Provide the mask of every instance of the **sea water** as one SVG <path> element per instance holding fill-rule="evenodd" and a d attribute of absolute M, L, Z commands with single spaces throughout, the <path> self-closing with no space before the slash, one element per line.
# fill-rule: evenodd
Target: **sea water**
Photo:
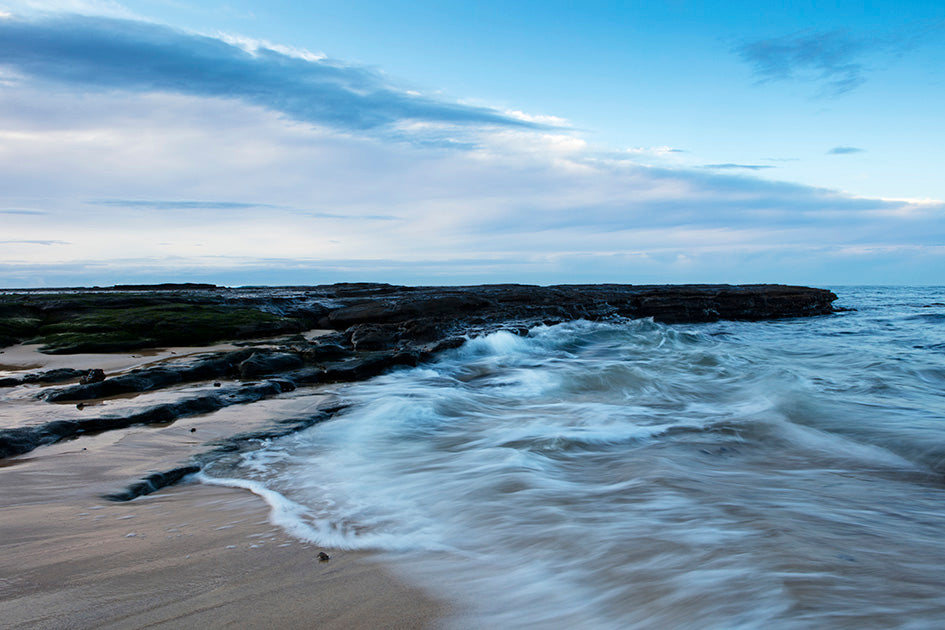
<path fill-rule="evenodd" d="M 270 443 L 234 462 L 213 465 L 203 479 L 253 489 L 271 503 L 274 520 L 298 537 L 329 547 L 378 550 L 408 579 L 456 603 L 457 614 L 446 626 L 477 628 L 945 628 L 945 288 L 837 288 L 840 306 L 856 309 L 827 316 L 776 321 L 665 325 L 648 320 L 583 321 L 533 328 L 523 337 L 503 331 L 477 338 L 421 367 L 399 370 L 340 390 L 349 407 L 328 422 Z"/>

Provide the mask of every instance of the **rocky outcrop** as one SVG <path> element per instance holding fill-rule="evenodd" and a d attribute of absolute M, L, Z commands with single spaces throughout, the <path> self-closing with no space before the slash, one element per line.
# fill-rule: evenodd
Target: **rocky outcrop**
<path fill-rule="evenodd" d="M 0 387 L 84 378 L 79 383 L 46 390 L 38 395 L 50 402 L 77 402 L 151 391 L 186 383 L 225 379 L 248 381 L 265 377 L 265 381 L 223 386 L 171 403 L 161 404 L 127 415 L 54 421 L 40 426 L 0 430 L 0 458 L 20 454 L 42 445 L 90 432 L 161 422 L 211 412 L 229 405 L 250 403 L 303 385 L 364 380 L 397 366 L 415 366 L 443 350 L 461 345 L 467 337 L 503 329 L 524 335 L 532 325 L 557 323 L 580 318 L 595 320 L 649 317 L 664 323 L 709 322 L 719 320 L 757 320 L 830 314 L 836 295 L 823 289 L 777 285 L 642 285 L 564 285 L 545 287 L 522 285 L 491 285 L 468 287 L 403 287 L 367 283 L 278 289 L 240 289 L 238 295 L 217 287 L 168 294 L 175 307 L 170 316 L 177 316 L 181 303 L 228 305 L 243 315 L 250 308 L 299 321 L 308 321 L 337 332 L 310 339 L 297 335 L 255 346 L 174 361 L 109 377 L 100 370 L 48 371 L 0 381 Z M 70 299 L 31 297 L 31 304 L 54 312 L 62 302 L 74 310 L 77 301 L 93 312 L 97 294 L 78 294 Z M 159 293 L 129 300 L 111 292 L 103 298 L 111 319 L 119 318 L 114 304 L 161 306 Z M 158 482 L 143 480 L 143 489 Z M 22 303 L 15 312 L 22 319 Z"/>
<path fill-rule="evenodd" d="M 136 393 L 164 388 L 175 384 L 208 380 L 236 373 L 238 364 L 254 354 L 254 349 L 242 349 L 234 352 L 222 352 L 201 356 L 189 361 L 169 362 L 158 366 L 133 370 L 127 373 L 92 383 L 84 383 L 48 390 L 42 393 L 41 397 L 50 402 L 71 402 L 89 400 L 131 393 Z"/>
<path fill-rule="evenodd" d="M 339 411 L 346 407 L 343 405 L 332 405 L 320 409 L 301 418 L 286 419 L 267 429 L 240 433 L 209 443 L 213 448 L 193 457 L 190 462 L 166 471 L 152 473 L 121 490 L 107 495 L 103 498 L 114 501 L 127 501 L 156 491 L 162 488 L 176 483 L 186 477 L 201 471 L 205 466 L 210 465 L 222 454 L 237 453 L 253 449 L 268 441 L 289 435 L 330 419 Z"/>
<path fill-rule="evenodd" d="M 301 357 L 291 352 L 276 352 L 256 351 L 250 357 L 239 363 L 238 370 L 241 379 L 252 379 L 300 368 L 304 363 Z"/>
<path fill-rule="evenodd" d="M 126 428 L 133 425 L 168 423 L 178 419 L 212 412 L 231 405 L 251 403 L 296 388 L 291 382 L 280 379 L 232 387 L 216 389 L 212 393 L 186 398 L 175 402 L 156 405 L 128 415 L 95 417 L 72 420 L 59 420 L 36 426 L 0 430 L 0 458 L 23 454 L 36 448 L 87 433 Z"/>
<path fill-rule="evenodd" d="M 59 368 L 38 372 L 25 374 L 20 376 L 0 378 L 0 387 L 14 387 L 25 384 L 50 384 L 79 379 L 88 374 L 89 370 L 83 370 L 68 368 Z"/>
<path fill-rule="evenodd" d="M 465 287 L 394 287 L 387 285 L 362 285 L 357 292 L 346 286 L 343 292 L 330 294 L 337 302 L 346 295 L 351 302 L 329 312 L 318 324 L 342 330 L 356 350 L 377 350 L 436 341 L 450 335 L 484 331 L 511 324 L 525 327 L 541 323 L 551 324 L 576 319 L 636 318 L 649 317 L 664 323 L 692 323 L 722 320 L 757 320 L 830 314 L 835 295 L 827 290 L 779 285 L 564 285 L 544 287 L 524 285 L 492 285 Z"/>

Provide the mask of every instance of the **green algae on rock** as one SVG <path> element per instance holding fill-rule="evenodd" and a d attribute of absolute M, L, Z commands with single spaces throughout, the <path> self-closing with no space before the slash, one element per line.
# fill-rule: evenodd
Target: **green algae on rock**
<path fill-rule="evenodd" d="M 224 302 L 212 296 L 168 294 L 122 295 L 93 293 L 79 294 L 54 294 L 9 294 L 0 296 L 0 345 L 4 346 L 19 342 L 42 344 L 41 352 L 49 354 L 65 354 L 85 352 L 111 352 L 149 347 L 176 345 L 205 345 L 219 341 L 298 332 L 312 326 L 311 322 L 299 317 L 289 317 L 241 304 Z"/>

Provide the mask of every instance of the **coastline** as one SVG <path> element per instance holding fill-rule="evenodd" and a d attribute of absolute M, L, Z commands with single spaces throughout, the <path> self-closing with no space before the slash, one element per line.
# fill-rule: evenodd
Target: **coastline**
<path fill-rule="evenodd" d="M 390 574 L 371 553 L 325 549 L 332 559 L 320 563 L 318 547 L 297 540 L 269 521 L 269 507 L 249 491 L 194 482 L 179 484 L 131 501 L 117 502 L 102 498 L 152 470 L 163 470 L 185 461 L 209 442 L 268 422 L 240 405 L 225 412 L 157 426 L 136 426 L 65 440 L 19 456 L 0 460 L 0 601 L 0 627 L 60 628 L 179 627 L 311 628 L 314 622 L 320 628 L 432 627 L 448 607 Z M 98 363 L 117 373 L 171 357 L 217 350 L 221 348 L 176 348 L 155 352 L 97 355 Z M 88 365 L 88 355 L 45 355 L 14 350 L 7 355 L 9 370 Z M 7 414 L 26 402 L 7 403 Z M 75 409 L 57 405 L 63 412 Z"/>
<path fill-rule="evenodd" d="M 269 521 L 267 505 L 247 491 L 198 483 L 173 484 L 217 458 L 331 418 L 340 407 L 332 389 L 341 383 L 364 380 L 398 365 L 416 365 L 475 336 L 498 330 L 520 335 L 531 326 L 581 319 L 650 317 L 666 322 L 780 318 L 827 314 L 835 295 L 824 290 L 766 285 L 647 287 L 607 285 L 544 288 L 515 285 L 410 288 L 381 285 L 336 285 L 282 295 L 268 289 L 231 299 L 233 309 L 251 305 L 283 313 L 266 335 L 245 335 L 231 345 L 225 337 L 206 340 L 217 345 L 148 347 L 135 340 L 121 352 L 76 354 L 81 347 L 115 348 L 115 340 L 85 341 L 79 328 L 70 351 L 42 355 L 35 344 L 7 345 L 0 353 L 0 376 L 7 376 L 0 398 L 0 486 L 0 619 L 14 627 L 49 628 L 154 627 L 313 627 L 325 628 L 430 627 L 455 614 L 454 606 L 404 583 L 373 554 L 321 549 L 294 539 Z M 57 296 L 15 296 L 8 318 L 40 330 L 37 316 L 55 312 L 60 329 L 80 316 L 94 319 L 104 312 L 112 326 L 127 318 L 127 303 L 146 298 L 117 296 L 99 305 L 97 297 L 60 301 Z M 146 301 L 179 303 L 182 295 L 153 294 Z M 98 371 L 99 379 L 80 383 L 78 377 Z M 229 300 L 217 294 L 190 299 Z M 319 562 L 320 550 L 332 555 L 328 562 Z M 271 336 L 284 327 L 293 335 Z"/>
<path fill-rule="evenodd" d="M 75 442 L 47 447 L 42 453 L 3 461 L 0 482 L 5 489 L 0 510 L 0 627 L 56 628 L 181 627 L 310 628 L 314 624 L 321 628 L 433 627 L 448 607 L 391 575 L 370 553 L 327 550 L 332 559 L 320 563 L 319 548 L 292 538 L 269 521 L 266 503 L 247 491 L 187 482 L 130 502 L 110 502 L 100 498 L 100 489 L 113 486 L 123 464 L 94 447 L 84 451 Z"/>

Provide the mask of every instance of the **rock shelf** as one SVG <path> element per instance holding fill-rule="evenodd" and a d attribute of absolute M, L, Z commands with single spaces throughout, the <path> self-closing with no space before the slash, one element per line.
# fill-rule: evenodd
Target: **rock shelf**
<path fill-rule="evenodd" d="M 188 356 L 80 382 L 80 378 L 98 367 L 18 373 L 0 380 L 0 387 L 38 387 L 35 398 L 51 403 L 77 403 L 82 410 L 87 401 L 151 392 L 188 383 L 207 383 L 207 391 L 126 413 L 56 420 L 41 425 L 0 429 L 0 458 L 15 456 L 67 438 L 139 424 L 166 423 L 238 404 L 248 404 L 308 385 L 364 380 L 396 366 L 413 366 L 432 358 L 437 352 L 461 345 L 467 338 L 504 329 L 524 335 L 530 327 L 579 319 L 616 320 L 648 317 L 667 324 L 805 317 L 831 314 L 836 295 L 824 289 L 778 285 L 493 285 L 458 287 L 410 287 L 364 283 L 325 286 L 233 289 L 201 285 L 164 285 L 82 289 L 6 291 L 0 294 L 0 345 L 38 342 L 46 353 L 125 351 L 151 346 L 179 344 L 202 345 L 224 340 L 237 340 L 235 349 Z M 176 481 L 199 469 L 206 458 L 198 457 L 174 470 L 152 474 L 109 498 L 130 499 Z M 216 451 L 240 448 L 238 444 L 284 434 L 312 424 L 304 419 L 286 426 L 234 437 Z M 316 421 L 324 421 L 332 413 L 321 411 Z"/>

